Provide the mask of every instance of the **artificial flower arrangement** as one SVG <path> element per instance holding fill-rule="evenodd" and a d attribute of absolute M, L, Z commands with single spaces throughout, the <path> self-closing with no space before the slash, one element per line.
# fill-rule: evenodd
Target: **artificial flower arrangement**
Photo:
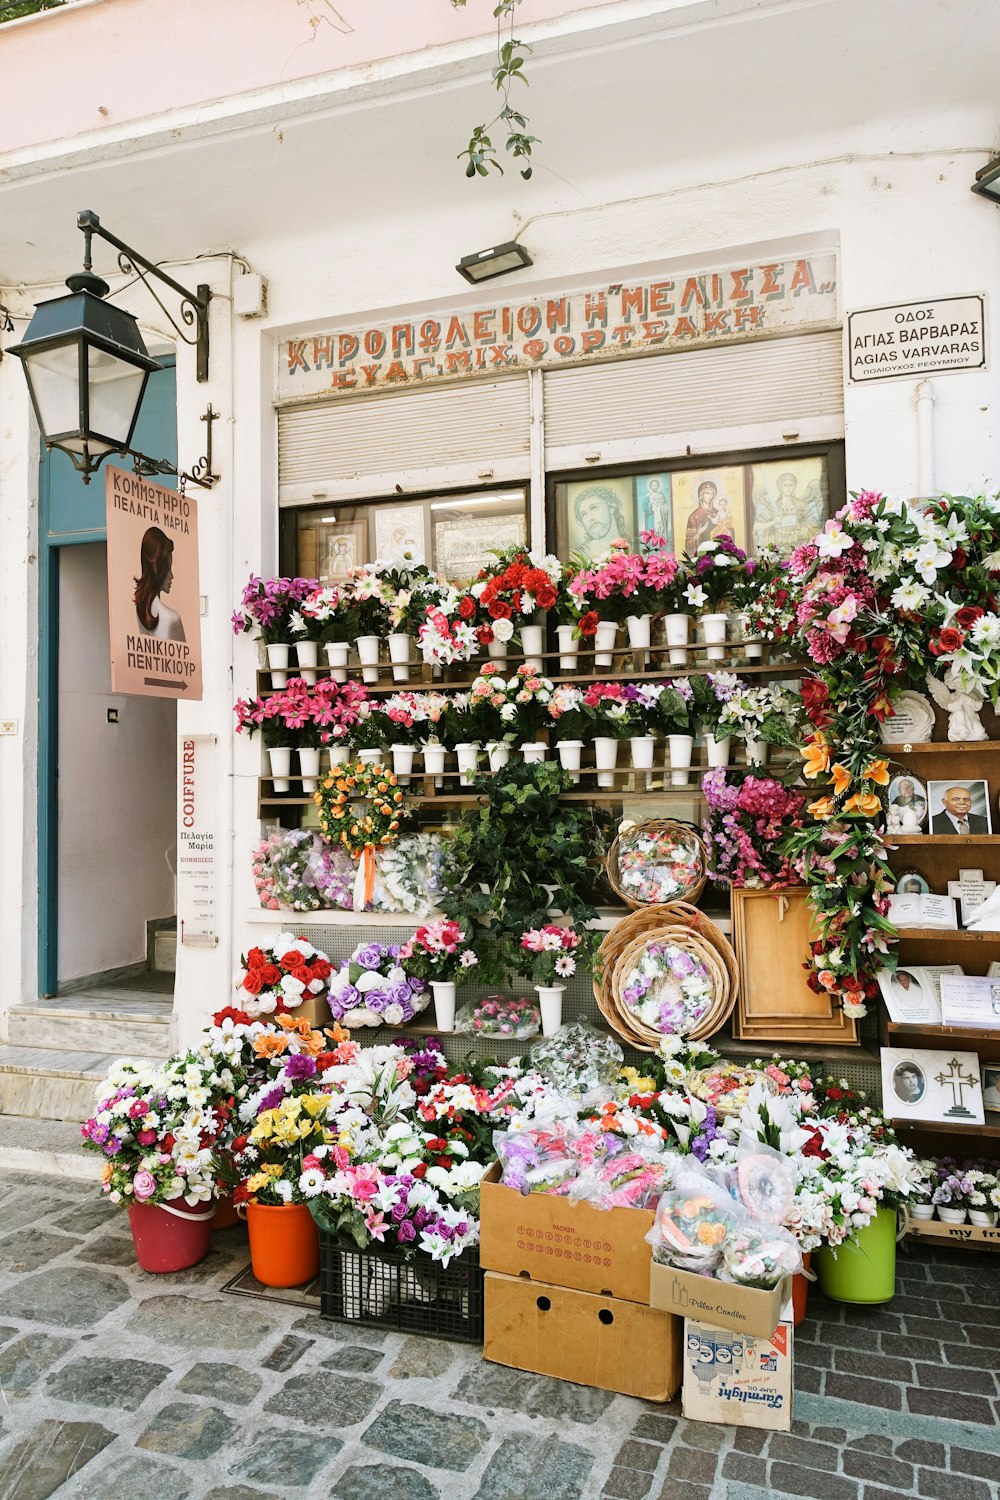
<path fill-rule="evenodd" d="M 484 1036 L 494 1036 L 512 1039 L 524 1039 L 537 1036 L 540 1026 L 540 1015 L 537 1001 L 528 996 L 510 997 L 500 994 L 492 994 L 479 1001 L 461 1008 L 456 1017 L 457 1031 Z"/>
<path fill-rule="evenodd" d="M 300 601 L 297 614 L 292 616 L 293 630 L 297 633 L 301 630 L 306 638 L 325 643 L 353 641 L 359 633 L 359 619 L 350 591 L 334 585 L 317 587 Z"/>
<path fill-rule="evenodd" d="M 497 741 L 516 735 L 529 739 L 546 724 L 550 705 L 555 691 L 553 683 L 528 662 L 523 664 L 509 677 L 499 663 L 486 663 L 467 694 L 469 711 L 476 716 L 474 737 Z"/>
<path fill-rule="evenodd" d="M 767 745 L 797 747 L 802 741 L 801 700 L 782 687 L 764 683 L 749 685 L 739 681 L 723 704 L 718 723 L 718 732 L 734 734 L 744 741 L 760 741 Z"/>
<path fill-rule="evenodd" d="M 697 595 L 692 591 L 691 601 L 701 608 L 707 606 L 710 611 L 718 611 L 731 595 L 738 581 L 752 577 L 755 565 L 737 545 L 731 536 L 725 535 L 703 542 L 695 555 L 685 558 Z"/>
<path fill-rule="evenodd" d="M 613 867 L 609 866 L 614 885 L 630 906 L 657 905 L 680 900 L 688 900 L 703 887 L 706 873 L 706 850 L 696 830 L 679 823 L 654 820 L 622 828 L 613 848 Z"/>
<path fill-rule="evenodd" d="M 311 997 L 320 997 L 327 991 L 332 969 L 329 957 L 305 939 L 288 932 L 280 934 L 267 948 L 254 947 L 239 959 L 243 973 L 236 987 L 236 995 L 239 1006 L 253 1017 L 297 1010 Z"/>
<path fill-rule="evenodd" d="M 786 643 L 795 623 L 795 600 L 788 575 L 788 564 L 775 549 L 766 547 L 759 550 L 756 559 L 748 560 L 749 567 L 735 574 L 728 602 L 735 614 L 745 639 L 772 644 Z"/>
<path fill-rule="evenodd" d="M 305 911 L 323 909 L 351 910 L 356 871 L 349 857 L 326 845 L 314 831 L 305 829 L 275 829 L 253 851 L 251 862 L 255 885 L 261 907 Z"/>
<path fill-rule="evenodd" d="M 260 730 L 267 746 L 317 747 L 346 742 L 353 737 L 360 720 L 370 712 L 373 706 L 364 686 L 352 681 L 341 685 L 327 677 L 311 685 L 300 678 L 291 678 L 283 689 L 249 699 L 239 699 L 234 706 L 237 733 L 244 733 L 250 738 Z"/>
<path fill-rule="evenodd" d="M 497 634 L 496 627 L 499 621 L 510 621 L 515 634 L 521 625 L 532 622 L 537 612 L 546 613 L 556 605 L 565 570 L 558 558 L 519 546 L 495 552 L 496 561 L 480 571 L 467 597 L 475 598 L 481 616 L 486 616 L 495 639 L 503 641 L 505 633 Z"/>
<path fill-rule="evenodd" d="M 682 1036 L 695 1029 L 715 1001 L 716 981 L 705 959 L 671 941 L 649 941 L 624 976 L 621 987 L 621 997 L 627 1007 L 643 1025 L 667 1035 Z"/>
<path fill-rule="evenodd" d="M 251 574 L 242 594 L 240 605 L 234 612 L 232 618 L 233 631 L 236 636 L 254 631 L 265 644 L 277 644 L 291 640 L 293 614 L 307 597 L 320 586 L 315 579 L 279 577 L 265 581 Z"/>
<path fill-rule="evenodd" d="M 521 934 L 517 948 L 511 950 L 510 962 L 516 971 L 536 984 L 547 987 L 556 986 L 575 975 L 579 958 L 585 957 L 592 946 L 589 934 L 577 932 L 572 926 L 563 927 L 553 924 L 547 924 L 539 928 L 531 928 Z"/>
<path fill-rule="evenodd" d="M 425 662 L 436 667 L 443 667 L 470 661 L 476 654 L 482 643 L 475 627 L 461 612 L 460 603 L 464 602 L 457 589 L 449 587 L 441 596 L 437 604 L 428 610 L 417 631 L 421 653 Z"/>
<path fill-rule="evenodd" d="M 415 977 L 421 981 L 460 982 L 469 978 L 470 972 L 479 965 L 479 957 L 466 932 L 458 922 L 442 918 L 419 927 L 399 950 L 399 959 L 408 978 Z"/>
<path fill-rule="evenodd" d="M 792 859 L 783 851 L 782 838 L 804 826 L 806 796 L 772 777 L 750 774 L 742 775 L 719 768 L 708 771 L 701 780 L 707 808 L 703 826 L 711 878 L 718 883 L 753 889 L 784 887 L 801 883 L 801 875 Z"/>
<path fill-rule="evenodd" d="M 362 943 L 331 977 L 329 985 L 329 1003 L 334 1019 L 349 1027 L 376 1027 L 382 1024 L 404 1025 L 428 1005 L 430 994 L 426 981 L 415 974 L 408 974 L 401 957 L 402 947 L 398 944 Z"/>

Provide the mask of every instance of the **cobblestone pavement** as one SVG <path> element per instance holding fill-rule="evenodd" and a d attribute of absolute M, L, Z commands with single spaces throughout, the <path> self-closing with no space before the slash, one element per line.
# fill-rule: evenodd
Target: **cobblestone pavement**
<path fill-rule="evenodd" d="M 796 1418 L 791 1435 L 687 1423 L 675 1403 L 663 1407 L 485 1364 L 475 1348 L 325 1321 L 307 1308 L 223 1294 L 221 1289 L 248 1261 L 244 1229 L 221 1232 L 207 1261 L 174 1277 L 155 1277 L 136 1269 L 126 1220 L 84 1183 L 3 1173 L 0 1181 L 0 1500 L 256 1500 L 537 1500 L 765 1500 L 772 1494 L 828 1500 L 884 1500 L 904 1494 L 943 1500 L 997 1500 L 1000 1477 L 1000 1275 L 989 1256 L 914 1249 L 901 1263 L 899 1294 L 887 1309 L 842 1308 L 813 1297 L 810 1317 L 796 1336 Z"/>

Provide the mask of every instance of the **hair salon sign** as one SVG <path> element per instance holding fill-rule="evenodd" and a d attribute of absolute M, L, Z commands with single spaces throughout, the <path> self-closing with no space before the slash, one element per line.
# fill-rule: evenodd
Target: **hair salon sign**
<path fill-rule="evenodd" d="M 282 342 L 279 352 L 278 401 L 389 390 L 481 375 L 493 378 L 506 371 L 581 363 L 637 354 L 722 344 L 837 324 L 836 255 L 829 253 L 645 281 L 611 284 L 595 290 L 473 308 L 298 337 Z"/>

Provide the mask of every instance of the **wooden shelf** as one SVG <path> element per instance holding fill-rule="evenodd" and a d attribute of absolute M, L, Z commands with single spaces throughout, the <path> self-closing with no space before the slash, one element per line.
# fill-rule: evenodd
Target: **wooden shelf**
<path fill-rule="evenodd" d="M 987 1124 L 914 1120 L 893 1118 L 886 1122 L 897 1132 L 927 1133 L 993 1139 L 1000 1140 L 1000 1124 L 995 1125 Z"/>
<path fill-rule="evenodd" d="M 946 1045 L 962 1042 L 993 1042 L 1000 1046 L 1000 1028 L 963 1028 L 940 1025 L 923 1025 L 886 1021 L 886 1031 L 889 1035 L 915 1039 L 941 1039 Z"/>
<path fill-rule="evenodd" d="M 973 944 L 990 942 L 1000 945 L 1000 933 L 993 931 L 972 931 L 941 928 L 910 928 L 898 927 L 901 942 L 924 941 L 938 941 L 961 942 Z"/>
<path fill-rule="evenodd" d="M 893 834 L 885 836 L 886 847 L 890 850 L 898 846 L 915 846 L 922 845 L 929 848 L 939 847 L 977 845 L 1000 845 L 1000 834 L 973 835 Z"/>
<path fill-rule="evenodd" d="M 956 754 L 1000 752 L 1000 739 L 975 742 L 916 742 L 905 744 L 883 744 L 882 748 L 888 752 L 921 755 L 945 753 Z"/>

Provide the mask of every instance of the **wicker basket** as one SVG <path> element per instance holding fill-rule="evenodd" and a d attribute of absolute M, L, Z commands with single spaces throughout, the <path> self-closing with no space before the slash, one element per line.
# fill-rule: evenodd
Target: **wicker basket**
<path fill-rule="evenodd" d="M 697 901 L 707 882 L 707 855 L 703 840 L 693 825 L 672 819 L 649 819 L 618 834 L 608 853 L 606 863 L 609 884 L 622 901 L 632 909 L 644 909 L 654 904 L 638 899 L 623 886 L 619 877 L 619 860 L 624 846 L 638 835 L 684 836 L 692 845 L 697 867 L 697 878 L 685 889 L 679 891 L 669 904 L 681 901 L 692 903 Z M 661 906 L 667 903 L 654 903 Z"/>

